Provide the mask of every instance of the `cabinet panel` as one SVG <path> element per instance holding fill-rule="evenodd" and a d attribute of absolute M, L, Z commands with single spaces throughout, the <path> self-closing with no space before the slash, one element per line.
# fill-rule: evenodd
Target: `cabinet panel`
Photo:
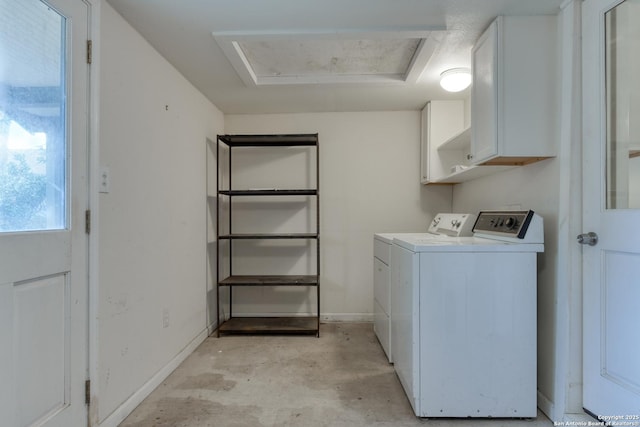
<path fill-rule="evenodd" d="M 430 112 L 431 104 L 429 103 L 421 110 L 421 144 L 420 148 L 421 168 L 421 177 L 420 181 L 423 185 L 429 182 L 429 144 Z"/>
<path fill-rule="evenodd" d="M 497 18 L 479 39 L 472 51 L 473 86 L 471 90 L 472 104 L 472 132 L 471 153 L 473 163 L 477 165 L 521 165 L 555 156 L 558 137 L 557 120 L 557 84 L 559 71 L 557 65 L 557 19 L 553 16 L 511 16 Z"/>
<path fill-rule="evenodd" d="M 390 310 L 389 300 L 390 298 L 390 276 L 389 267 L 377 258 L 374 258 L 374 298 L 380 305 L 387 314 Z"/>
<path fill-rule="evenodd" d="M 460 135 L 464 136 L 464 100 L 433 100 L 426 105 L 422 112 L 423 133 L 422 146 L 422 163 L 423 167 L 421 183 L 428 183 L 437 182 L 451 174 L 451 168 L 455 165 L 464 165 L 468 164 L 466 157 L 469 152 L 468 141 L 456 144 L 452 147 L 443 147 L 448 141 Z"/>
<path fill-rule="evenodd" d="M 388 314 L 384 311 L 377 301 L 374 301 L 374 331 L 386 355 L 390 362 L 392 362 L 391 354 L 390 349 L 390 323 Z"/>
<path fill-rule="evenodd" d="M 480 38 L 473 49 L 472 56 L 473 81 L 471 103 L 472 101 L 472 117 L 471 160 L 475 163 L 496 155 L 498 150 L 497 143 L 497 52 L 497 21 L 494 21 L 488 29 Z"/>
<path fill-rule="evenodd" d="M 390 249 L 391 245 L 390 244 L 374 238 L 374 256 L 380 260 L 384 263 L 388 265 L 390 258 Z"/>

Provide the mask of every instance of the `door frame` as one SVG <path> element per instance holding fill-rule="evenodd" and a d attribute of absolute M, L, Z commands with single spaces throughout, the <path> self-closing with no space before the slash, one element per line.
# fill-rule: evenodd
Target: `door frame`
<path fill-rule="evenodd" d="M 557 159 L 560 163 L 558 198 L 556 279 L 556 299 L 558 303 L 554 310 L 556 334 L 554 344 L 553 374 L 554 383 L 552 397 L 538 393 L 538 406 L 554 422 L 584 422 L 593 421 L 582 409 L 582 368 L 583 301 L 582 248 L 576 242 L 576 235 L 582 232 L 583 214 L 582 154 L 584 142 L 582 136 L 582 0 L 565 0 L 561 5 L 558 17 L 559 33 L 559 78 L 561 82 L 561 92 L 558 96 L 561 107 L 558 127 L 559 143 Z"/>
<path fill-rule="evenodd" d="M 558 130 L 559 139 L 557 157 L 559 164 L 559 175 L 557 225 L 557 251 L 555 280 L 557 305 L 551 312 L 555 317 L 555 330 L 553 366 L 553 395 L 548 396 L 538 393 L 538 406 L 551 420 L 556 422 L 588 420 L 583 418 L 581 381 L 582 375 L 582 250 L 575 242 L 575 237 L 582 228 L 582 67 L 581 44 L 582 0 L 566 0 L 561 5 L 558 17 L 559 33 L 559 43 L 558 56 L 560 87 L 558 102 L 560 106 Z"/>
<path fill-rule="evenodd" d="M 554 341 L 553 376 L 554 380 L 553 395 L 549 396 L 538 393 L 538 405 L 553 422 L 591 422 L 596 421 L 583 410 L 583 313 L 585 308 L 583 301 L 583 273 L 582 246 L 576 243 L 576 236 L 583 232 L 583 152 L 590 142 L 583 139 L 583 122 L 582 118 L 583 90 L 582 82 L 583 62 L 582 28 L 583 0 L 566 0 L 561 4 L 559 16 L 560 33 L 559 77 L 562 81 L 559 102 L 561 106 L 559 129 L 559 148 L 556 160 L 560 162 L 560 177 L 558 198 L 557 235 L 556 296 L 557 306 L 550 314 L 554 314 L 556 336 Z"/>
<path fill-rule="evenodd" d="M 88 389 L 90 400 L 88 407 L 88 426 L 98 426 L 98 401 L 97 396 L 99 372 L 98 350 L 99 322 L 98 318 L 99 310 L 99 234 L 99 170 L 99 137 L 100 121 L 99 117 L 100 95 L 100 34 L 101 0 L 83 0 L 88 6 L 88 13 L 89 35 L 91 42 L 91 64 L 89 68 L 89 117 L 89 140 L 88 177 L 89 181 L 88 208 L 91 213 L 90 219 L 91 225 L 90 232 L 88 236 L 89 263 L 88 268 L 88 292 L 89 296 L 88 307 L 88 378 L 90 382 Z"/>

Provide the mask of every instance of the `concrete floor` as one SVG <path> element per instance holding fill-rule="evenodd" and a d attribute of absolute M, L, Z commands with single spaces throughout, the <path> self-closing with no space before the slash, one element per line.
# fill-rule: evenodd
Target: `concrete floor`
<path fill-rule="evenodd" d="M 187 427 L 332 426 L 366 426 L 495 427 L 528 427 L 551 426 L 551 422 L 539 412 L 537 420 L 422 419 L 415 417 L 392 367 L 387 361 L 369 323 L 330 323 L 321 325 L 321 338 L 300 336 L 229 336 L 218 338 L 210 337 L 173 372 L 120 426 L 125 427 Z"/>

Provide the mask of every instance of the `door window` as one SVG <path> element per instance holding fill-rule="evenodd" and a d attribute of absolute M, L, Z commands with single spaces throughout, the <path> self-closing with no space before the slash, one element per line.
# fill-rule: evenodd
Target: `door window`
<path fill-rule="evenodd" d="M 637 77 L 640 73 L 640 56 L 637 51 L 640 40 L 640 0 L 626 0 L 607 12 L 605 16 L 606 78 L 606 118 L 607 122 L 606 133 L 607 172 L 606 179 L 606 203 L 607 209 L 640 209 L 640 81 Z"/>
<path fill-rule="evenodd" d="M 0 0 L 0 232 L 65 229 L 67 225 L 66 103 L 65 70 L 65 18 L 40 0 Z"/>

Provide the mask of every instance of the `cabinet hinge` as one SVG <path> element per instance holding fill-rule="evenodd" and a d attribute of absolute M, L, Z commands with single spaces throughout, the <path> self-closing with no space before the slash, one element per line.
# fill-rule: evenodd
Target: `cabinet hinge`
<path fill-rule="evenodd" d="M 85 403 L 86 405 L 90 405 L 91 401 L 91 391 L 90 384 L 91 384 L 90 380 L 86 380 L 85 383 Z"/>
<path fill-rule="evenodd" d="M 92 64 L 92 40 L 87 40 L 87 64 Z"/>
<path fill-rule="evenodd" d="M 91 210 L 86 210 L 85 213 L 85 230 L 86 234 L 90 234 L 91 230 Z"/>

